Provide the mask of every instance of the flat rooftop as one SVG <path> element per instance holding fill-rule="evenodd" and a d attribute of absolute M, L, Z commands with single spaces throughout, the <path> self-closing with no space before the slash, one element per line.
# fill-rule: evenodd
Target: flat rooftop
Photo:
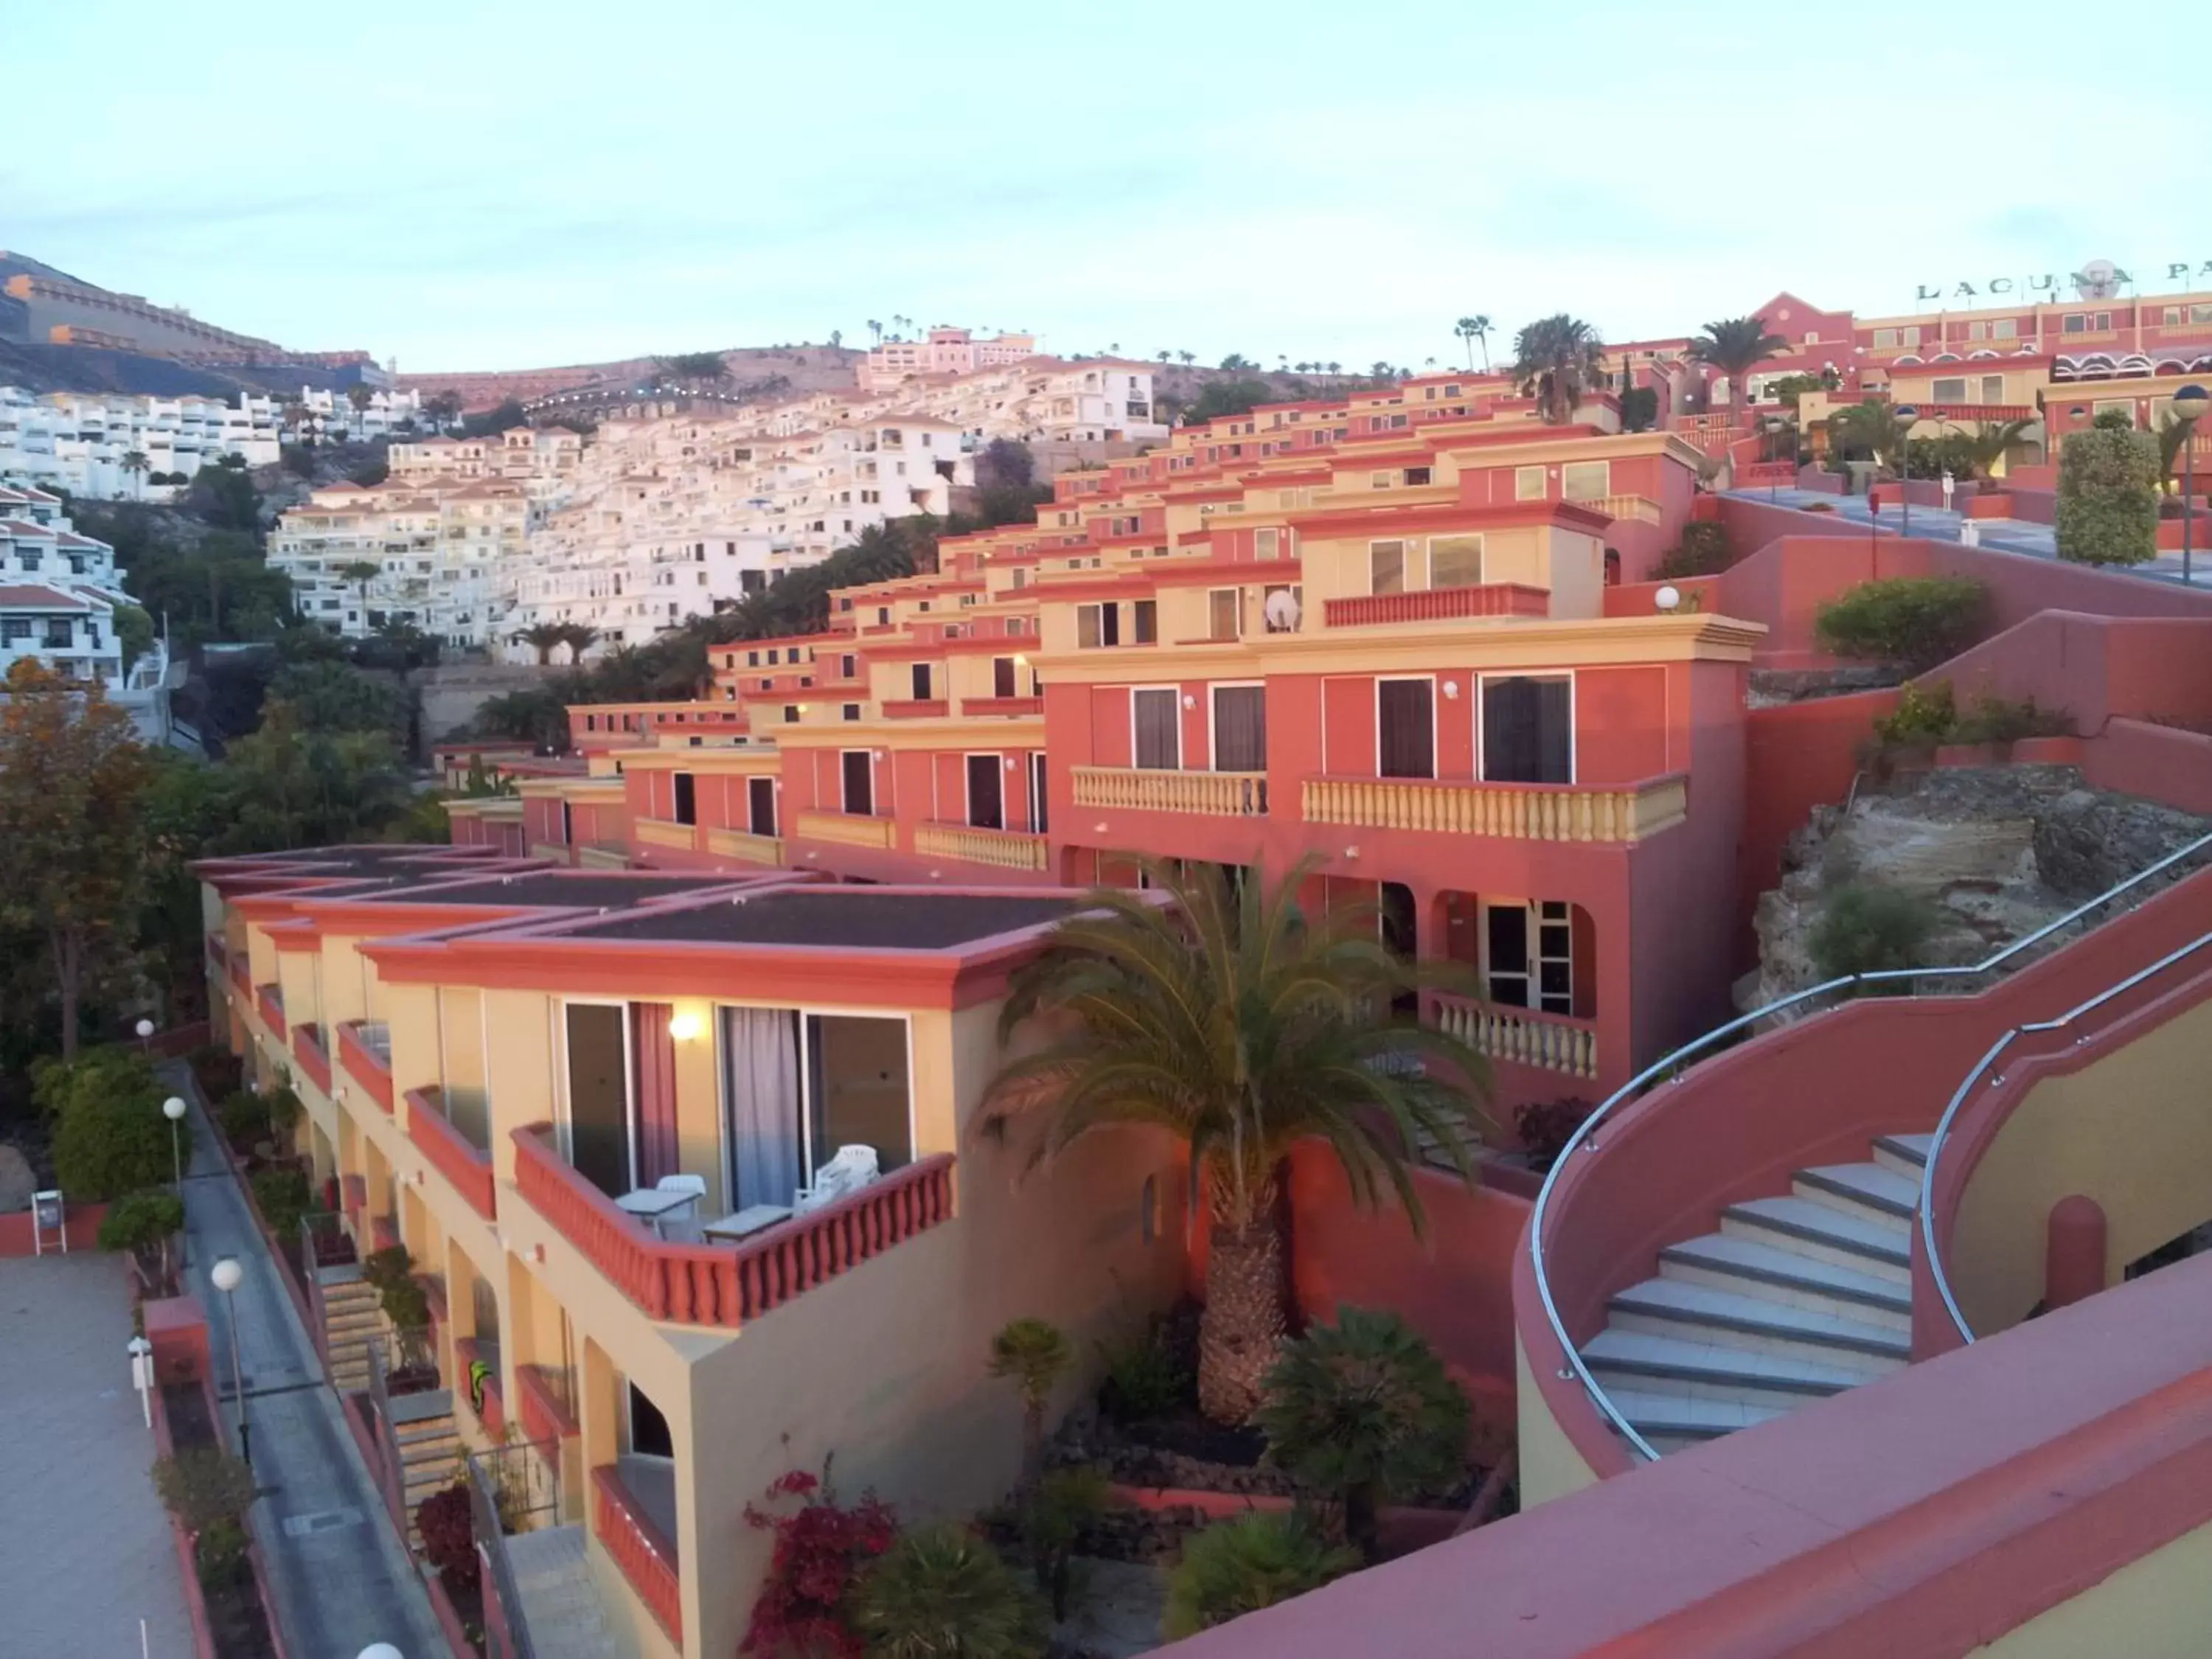
<path fill-rule="evenodd" d="M 1012 932 L 1057 921 L 1077 909 L 1078 901 L 1069 895 L 917 893 L 846 886 L 733 896 L 696 904 L 656 908 L 561 929 L 562 937 L 680 943 L 817 946 L 843 949 L 934 951 L 953 949 Z"/>
<path fill-rule="evenodd" d="M 704 891 L 745 879 L 702 875 L 623 875 L 604 872 L 574 872 L 546 869 L 456 881 L 452 869 L 412 874 L 373 891 L 351 891 L 337 896 L 374 903 L 385 902 L 421 905 L 547 907 L 612 909 L 689 893 Z"/>

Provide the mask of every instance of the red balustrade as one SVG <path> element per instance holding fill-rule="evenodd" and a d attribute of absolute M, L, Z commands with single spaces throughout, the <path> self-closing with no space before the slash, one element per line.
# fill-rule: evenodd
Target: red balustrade
<path fill-rule="evenodd" d="M 1018 716 L 1042 714 L 1043 701 L 1041 696 L 1010 696 L 969 697 L 962 699 L 961 712 L 963 716 Z"/>
<path fill-rule="evenodd" d="M 273 1032 L 282 1036 L 287 1030 L 284 1016 L 281 988 L 275 983 L 260 986 L 255 994 L 256 1006 L 265 1025 Z"/>
<path fill-rule="evenodd" d="M 626 1489 L 616 1468 L 609 1464 L 592 1469 L 594 1489 L 593 1531 L 672 1640 L 681 1644 L 683 1630 L 679 1570 L 675 1549 Z"/>
<path fill-rule="evenodd" d="M 293 1027 L 291 1040 L 293 1053 L 301 1072 L 326 1096 L 331 1089 L 331 1069 L 329 1059 L 322 1046 L 317 1029 L 309 1024 Z"/>
<path fill-rule="evenodd" d="M 1482 617 L 1542 618 L 1548 615 L 1549 591 L 1517 583 L 1496 583 L 1327 599 L 1324 607 L 1326 626 L 1339 627 Z"/>
<path fill-rule="evenodd" d="M 553 1442 L 578 1436 L 580 1428 L 560 1390 L 555 1386 L 543 1366 L 522 1364 L 516 1368 L 520 1414 L 526 1439 L 538 1442 Z"/>
<path fill-rule="evenodd" d="M 250 996 L 253 994 L 250 974 L 250 960 L 247 953 L 241 951 L 229 956 L 228 963 L 228 972 L 233 983 L 240 994 Z"/>
<path fill-rule="evenodd" d="M 522 1196 L 649 1316 L 678 1322 L 735 1327 L 758 1316 L 953 1215 L 953 1156 L 943 1153 L 908 1165 L 826 1206 L 769 1229 L 734 1248 L 674 1243 L 658 1238 L 561 1159 L 550 1144 L 549 1125 L 514 1130 L 517 1187 Z"/>
<path fill-rule="evenodd" d="M 908 699 L 904 700 L 885 700 L 881 706 L 882 715 L 887 719 L 932 718 L 945 716 L 948 712 L 948 701 L 944 699 Z"/>
<path fill-rule="evenodd" d="M 496 1199 L 494 1170 L 489 1155 L 477 1149 L 456 1129 L 444 1114 L 441 1091 L 434 1087 L 406 1091 L 406 1127 L 409 1136 L 426 1158 L 479 1214 L 489 1219 L 495 1215 Z"/>
<path fill-rule="evenodd" d="M 373 1249 L 384 1249 L 398 1247 L 401 1242 L 395 1222 L 389 1216 L 377 1216 L 371 1219 L 370 1231 Z"/>
<path fill-rule="evenodd" d="M 382 1057 L 360 1040 L 360 1022 L 349 1022 L 338 1027 L 338 1056 L 341 1066 L 387 1115 L 393 1110 L 393 1088 L 389 1067 Z"/>

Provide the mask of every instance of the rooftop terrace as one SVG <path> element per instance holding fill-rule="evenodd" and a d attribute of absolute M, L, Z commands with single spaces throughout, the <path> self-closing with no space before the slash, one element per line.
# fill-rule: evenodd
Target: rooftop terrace
<path fill-rule="evenodd" d="M 565 936 L 657 942 L 819 946 L 836 949 L 936 951 L 953 949 L 1062 919 L 1076 907 L 1072 896 L 974 893 L 918 893 L 858 887 L 736 895 L 701 904 L 657 908 L 562 930 Z"/>

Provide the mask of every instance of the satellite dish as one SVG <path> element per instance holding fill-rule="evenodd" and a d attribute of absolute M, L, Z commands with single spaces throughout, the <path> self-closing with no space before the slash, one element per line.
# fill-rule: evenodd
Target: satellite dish
<path fill-rule="evenodd" d="M 2118 270 L 2112 261 L 2100 258 L 2087 263 L 2074 279 L 2078 295 L 2084 300 L 2106 300 L 2116 297 L 2120 285 Z"/>
<path fill-rule="evenodd" d="M 1263 613 L 1268 630 L 1279 632 L 1296 631 L 1300 623 L 1301 609 L 1297 596 L 1289 588 L 1283 588 L 1268 594 L 1265 601 Z"/>

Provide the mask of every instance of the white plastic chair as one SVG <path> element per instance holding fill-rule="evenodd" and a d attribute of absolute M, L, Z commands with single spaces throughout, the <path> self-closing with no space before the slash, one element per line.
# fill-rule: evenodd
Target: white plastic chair
<path fill-rule="evenodd" d="M 676 1174 L 661 1177 L 656 1183 L 656 1190 L 662 1193 L 686 1194 L 691 1200 L 689 1204 L 671 1209 L 659 1218 L 665 1227 L 684 1229 L 687 1234 L 696 1230 L 699 1204 L 708 1192 L 704 1176 L 690 1174 Z"/>
<path fill-rule="evenodd" d="M 793 1209 L 797 1215 L 810 1212 L 874 1182 L 881 1172 L 877 1150 L 866 1145 L 841 1146 L 832 1158 L 818 1169 L 813 1185 L 795 1191 Z"/>

